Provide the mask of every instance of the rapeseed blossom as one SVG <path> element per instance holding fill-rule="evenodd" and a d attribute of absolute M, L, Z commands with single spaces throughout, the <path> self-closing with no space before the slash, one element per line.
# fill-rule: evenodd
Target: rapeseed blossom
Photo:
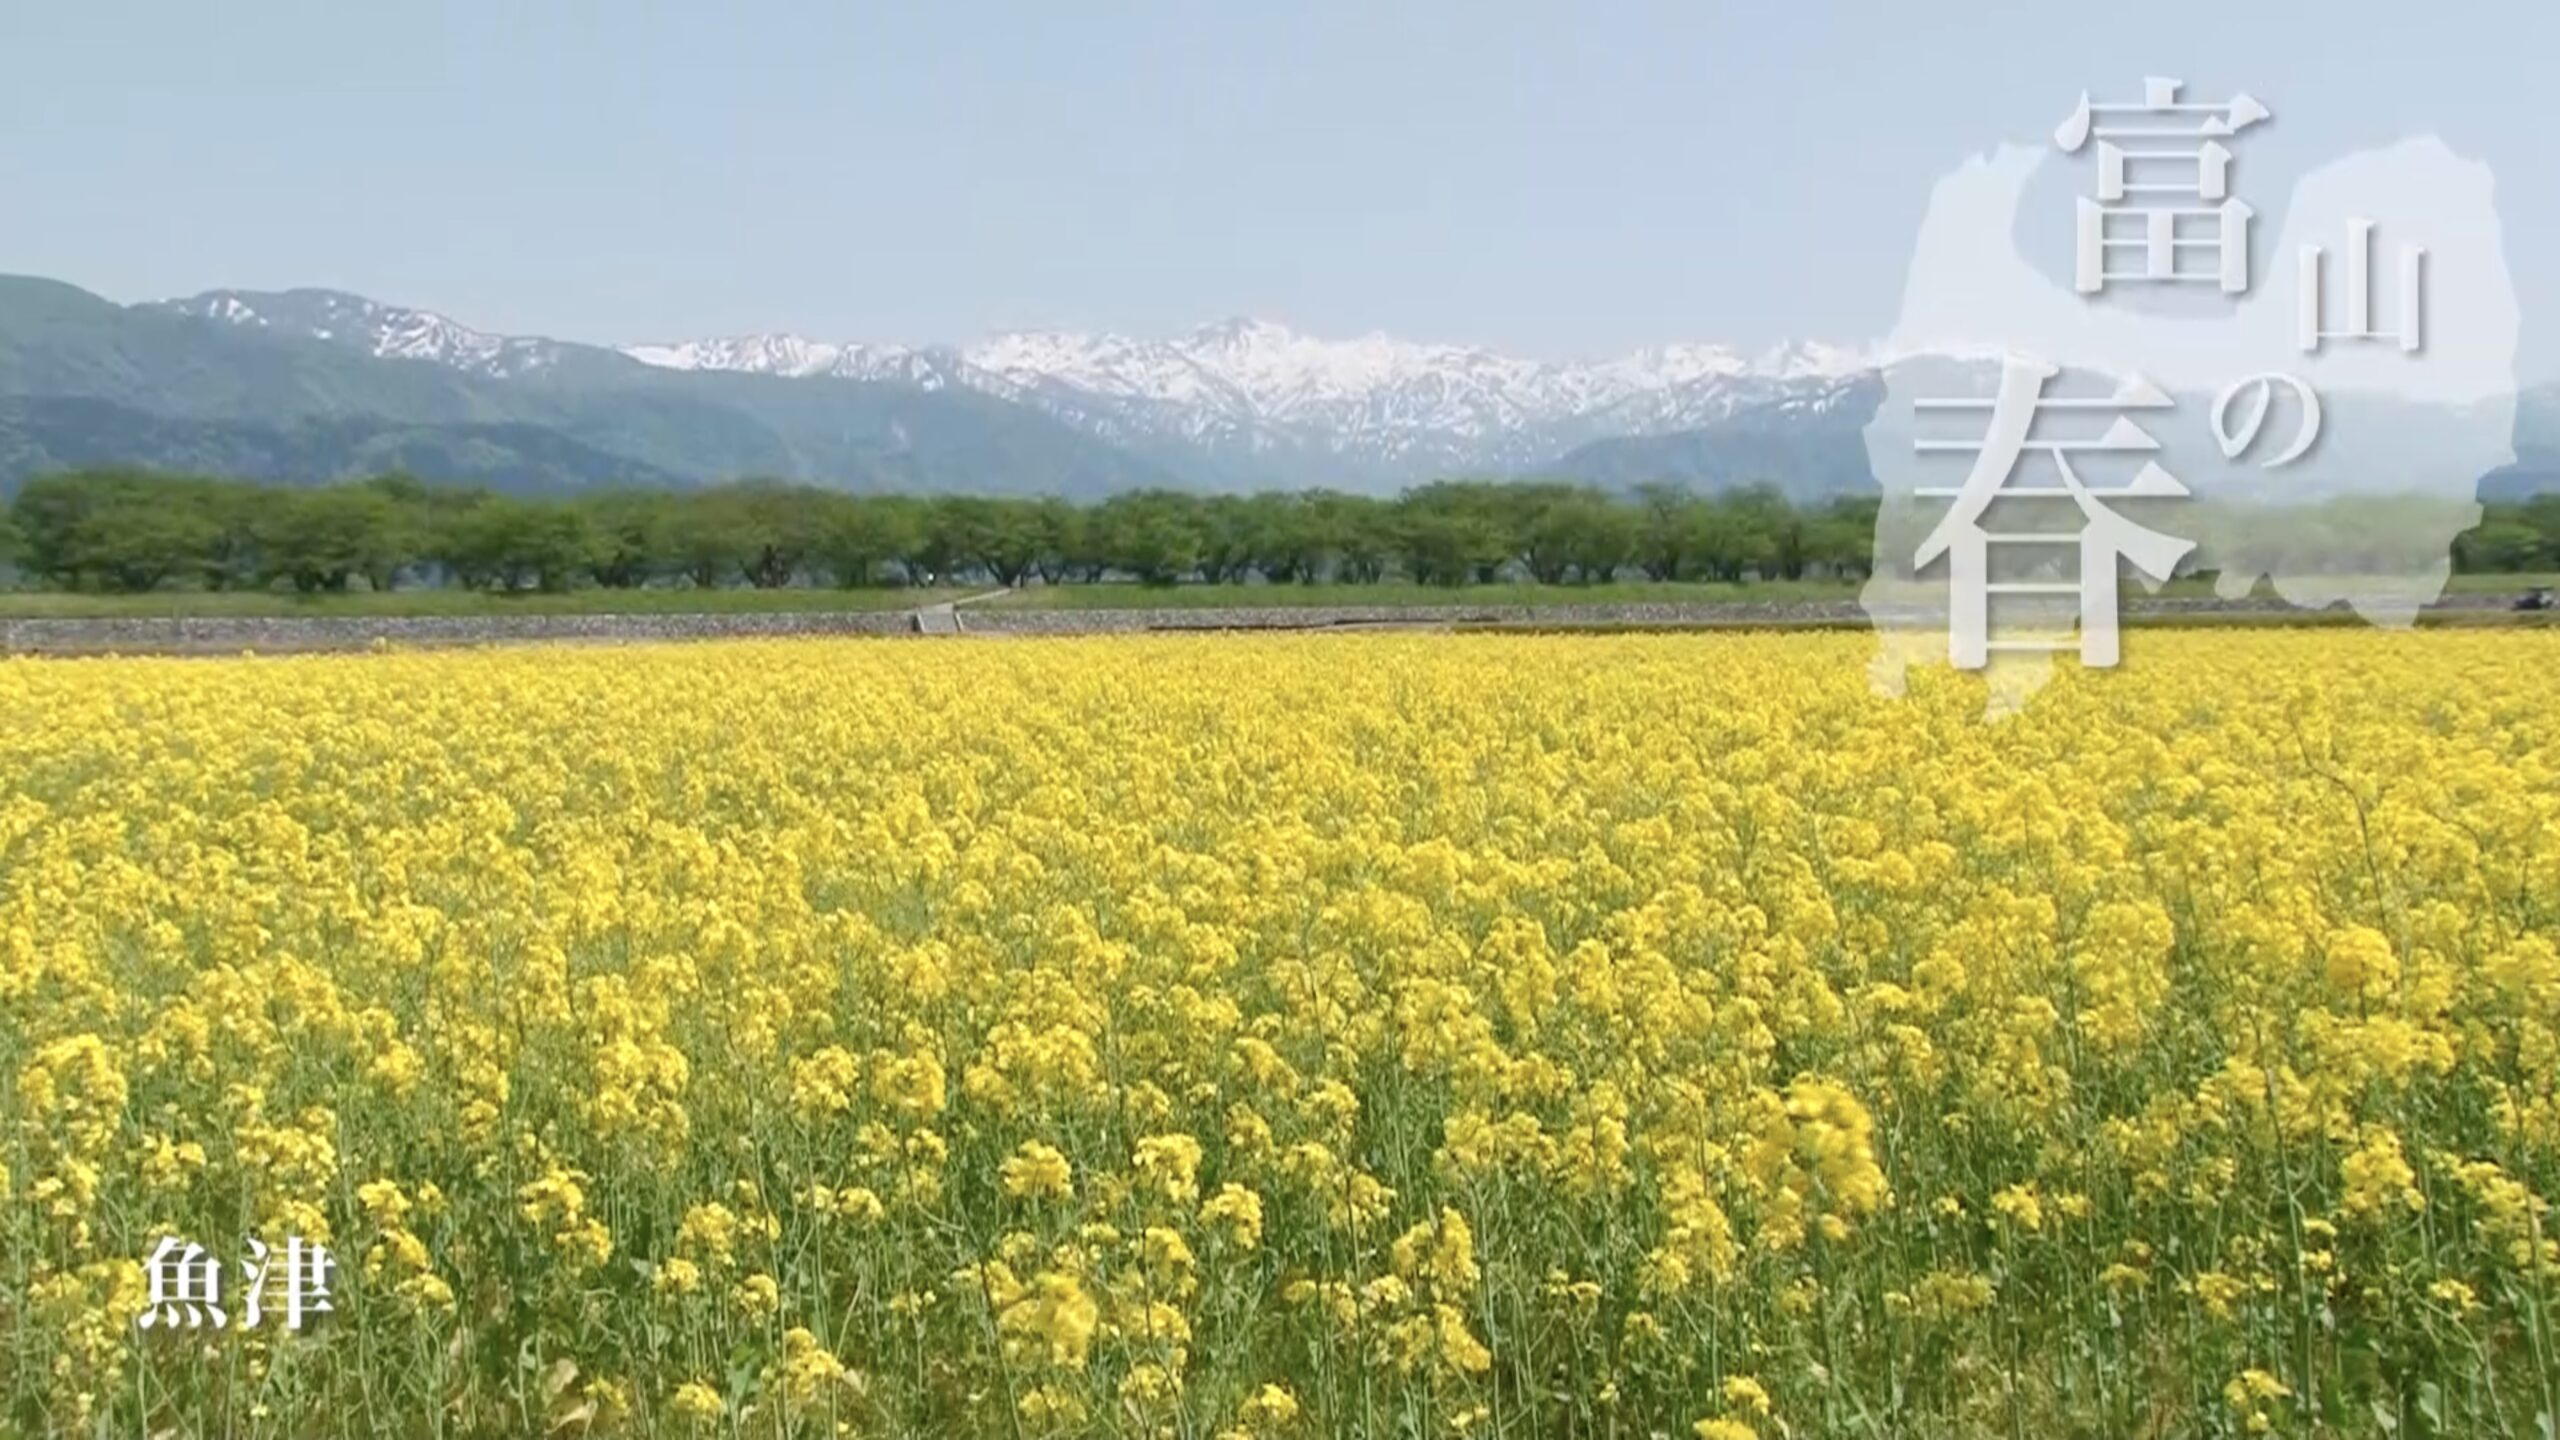
<path fill-rule="evenodd" d="M 2015 716 L 1986 726 L 1979 679 L 1921 670 L 1898 700 L 1869 688 L 1865 636 L 1171 637 L 945 645 L 803 642 L 232 660 L 0 662 L 0 1274 L 0 1431 L 276 1434 L 442 1427 L 456 1434 L 1588 1435 L 2296 1433 L 2536 1433 L 2560 1292 L 2560 635 L 2147 631 L 2119 671 L 2063 670 Z M 159 1235 L 324 1239 L 343 1255 L 335 1312 L 291 1342 L 137 1332 L 144 1257 Z"/>

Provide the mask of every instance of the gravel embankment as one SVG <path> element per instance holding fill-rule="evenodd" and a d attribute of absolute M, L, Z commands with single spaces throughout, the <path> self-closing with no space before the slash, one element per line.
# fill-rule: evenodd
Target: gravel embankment
<path fill-rule="evenodd" d="M 1042 634 L 1123 633 L 1135 631 L 1480 626 L 1677 628 L 1868 627 L 1874 620 L 1856 599 L 1820 601 L 1345 607 L 1176 608 L 1091 610 L 974 608 L 964 612 L 964 628 L 971 633 Z M 2209 596 L 2126 599 L 2122 612 L 2132 618 L 2204 615 L 2311 614 L 2280 599 L 2257 597 L 2230 602 Z M 2504 610 L 2511 601 L 2506 595 L 2448 594 L 2430 610 Z"/>
<path fill-rule="evenodd" d="M 0 652 L 70 654 L 127 653 L 201 654 L 357 650 L 383 642 L 398 646 L 440 646 L 503 643 L 619 642 L 794 635 L 892 635 L 915 631 L 913 611 L 734 614 L 537 615 L 440 617 L 362 617 L 358 616 L 41 618 L 0 620 Z"/>
<path fill-rule="evenodd" d="M 920 630 L 918 611 L 730 614 L 539 615 L 452 617 L 339 617 L 55 618 L 0 620 L 0 654 L 219 654 L 359 650 L 381 643 L 405 647 L 524 643 L 616 643 L 767 636 L 914 635 Z M 1180 607 L 1077 610 L 972 606 L 959 611 L 959 631 L 966 634 L 1055 635 L 1224 630 L 1313 630 L 1481 626 L 1679 628 L 1867 626 L 1870 617 L 1855 600 L 1842 601 L 1337 607 Z M 2127 616 L 2271 615 L 2295 610 L 2280 599 L 2127 598 Z M 2512 598 L 2503 594 L 2455 594 L 2430 607 L 2437 611 L 2503 611 Z"/>

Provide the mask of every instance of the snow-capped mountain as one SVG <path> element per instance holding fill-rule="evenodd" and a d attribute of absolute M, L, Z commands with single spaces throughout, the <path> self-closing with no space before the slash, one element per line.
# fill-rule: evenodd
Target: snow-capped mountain
<path fill-rule="evenodd" d="M 662 370 L 830 378 L 969 391 L 1032 407 L 1083 432 L 1213 483 L 1390 485 L 1461 473 L 1529 472 L 1594 441 L 1695 431 L 1767 405 L 1822 409 L 1880 360 L 1872 349 L 1795 343 L 1754 356 L 1714 344 L 1675 344 L 1596 361 L 1554 362 L 1376 334 L 1350 339 L 1316 338 L 1269 321 L 1233 318 L 1164 339 L 1044 329 L 1000 333 L 960 347 L 830 342 L 784 333 L 625 346 L 619 356 Z M 495 379 L 517 379 L 555 370 L 574 354 L 612 362 L 599 347 L 478 331 L 437 314 L 323 289 L 268 293 L 223 290 L 161 304 L 174 313 L 320 338 L 380 357 L 424 360 Z"/>
<path fill-rule="evenodd" d="M 1696 429 L 1762 403 L 1823 394 L 1877 363 L 1869 351 L 1820 345 L 1788 345 L 1753 359 L 1716 345 L 1672 345 L 1599 362 L 1555 363 L 1376 335 L 1347 340 L 1313 338 L 1271 322 L 1238 318 L 1165 340 L 1050 330 L 1003 333 L 959 348 L 831 344 L 795 336 L 761 336 L 630 347 L 625 354 L 657 366 L 959 385 L 1030 404 L 1102 438 L 1144 449 L 1204 450 L 1241 474 L 1346 466 L 1387 476 L 1530 468 L 1590 439 Z"/>
<path fill-rule="evenodd" d="M 556 365 L 568 347 L 549 339 L 499 335 L 475 330 L 430 311 L 387 305 L 354 294 L 324 289 L 298 289 L 280 292 L 214 291 L 183 299 L 161 302 L 159 308 L 180 314 L 308 336 L 361 349 L 376 357 L 428 360 L 471 373 L 512 379 Z"/>
<path fill-rule="evenodd" d="M 831 344 L 791 335 L 757 335 L 663 345 L 625 346 L 623 353 L 646 364 L 667 369 L 694 371 L 731 371 L 801 378 L 816 376 L 916 384 L 932 390 L 952 382 L 951 368 L 943 354 L 894 345 Z"/>

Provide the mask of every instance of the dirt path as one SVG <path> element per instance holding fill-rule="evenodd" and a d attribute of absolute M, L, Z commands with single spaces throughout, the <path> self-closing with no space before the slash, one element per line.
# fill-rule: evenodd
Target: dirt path
<path fill-rule="evenodd" d="M 962 624 L 959 614 L 959 607 L 997 598 L 1011 592 L 1008 586 L 918 608 L 912 615 L 915 633 L 928 635 L 956 635 L 962 633 Z"/>

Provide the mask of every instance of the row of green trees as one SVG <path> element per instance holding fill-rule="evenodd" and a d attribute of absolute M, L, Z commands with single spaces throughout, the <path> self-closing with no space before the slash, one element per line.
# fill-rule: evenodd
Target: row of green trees
<path fill-rule="evenodd" d="M 19 490 L 0 526 L 0 546 L 20 571 L 57 588 L 139 591 L 174 585 L 223 590 L 288 586 L 307 593 L 442 584 L 509 591 L 680 584 L 700 587 L 913 584 L 981 578 L 1008 585 L 1132 579 L 1147 583 L 1406 579 L 1448 585 L 1519 578 L 1547 584 L 1590 583 L 1629 574 L 1670 581 L 1864 576 L 1874 551 L 1877 506 L 1871 497 L 1802 507 L 1763 487 L 1706 496 L 1655 486 L 1622 496 L 1565 484 L 1441 482 L 1389 500 L 1325 491 L 1206 496 L 1159 490 L 1127 493 L 1097 504 L 960 497 L 861 496 L 759 480 L 692 491 L 611 491 L 570 499 L 530 500 L 391 477 L 320 487 L 288 487 L 128 470 L 94 470 L 36 478 Z M 2560 568 L 2560 494 L 2496 506 L 2455 544 L 2456 564 L 2471 571 L 2538 571 Z M 2302 530 L 2311 520 L 2286 514 L 2279 528 Z"/>
<path fill-rule="evenodd" d="M 63 473 L 29 481 L 8 508 L 13 556 L 20 570 L 56 587 L 132 591 L 179 585 L 218 589 L 286 587 L 308 592 L 448 583 L 499 590 L 560 590 L 576 586 L 890 584 L 984 578 L 1001 584 L 1089 582 L 1118 577 L 1149 583 L 1408 579 L 1450 585 L 1518 577 L 1549 584 L 1595 582 L 1633 571 L 1661 580 L 1862 574 L 1869 560 L 1875 511 L 1871 500 L 1800 509 L 1766 488 L 1706 497 L 1660 488 L 1627 499 L 1563 484 L 1446 482 L 1420 487 L 1392 500 L 1323 491 L 1204 496 L 1159 490 L 1127 493 L 1097 504 L 960 497 L 858 496 L 775 482 L 743 482 L 695 491 L 616 491 L 544 501 L 425 485 L 400 475 L 310 489 L 123 470 Z"/>
<path fill-rule="evenodd" d="M 2458 537 L 2453 548 L 2456 568 L 2475 573 L 2551 572 L 2560 569 L 2560 492 L 2548 492 L 2518 501 L 2486 504 L 2480 523 Z"/>

